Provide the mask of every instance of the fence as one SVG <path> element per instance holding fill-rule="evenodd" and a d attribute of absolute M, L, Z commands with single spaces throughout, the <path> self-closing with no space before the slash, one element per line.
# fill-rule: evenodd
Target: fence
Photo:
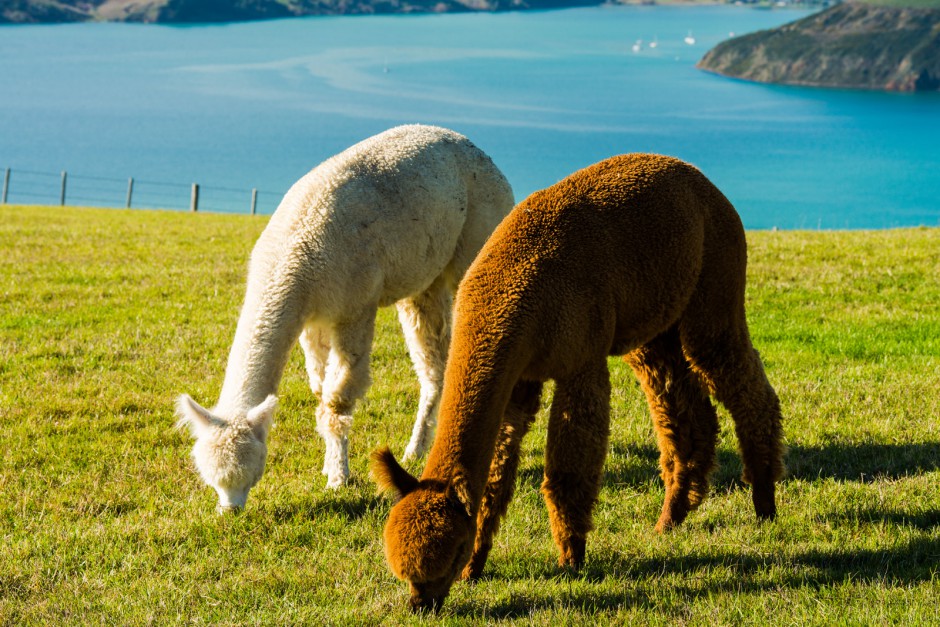
<path fill-rule="evenodd" d="M 3 186 L 0 204 L 66 204 L 90 206 L 186 210 L 225 213 L 272 213 L 282 197 L 282 193 L 260 192 L 256 189 L 243 189 L 135 179 L 123 179 L 72 174 L 65 171 L 58 173 L 6 168 L 3 172 Z"/>

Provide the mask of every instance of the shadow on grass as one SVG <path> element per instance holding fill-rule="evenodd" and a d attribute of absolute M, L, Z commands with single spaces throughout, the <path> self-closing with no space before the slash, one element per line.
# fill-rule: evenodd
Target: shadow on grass
<path fill-rule="evenodd" d="M 277 503 L 269 506 L 272 519 L 277 522 L 286 522 L 299 519 L 308 520 L 315 520 L 326 515 L 337 516 L 342 519 L 351 522 L 364 518 L 373 511 L 387 507 L 387 500 L 377 495 L 364 496 L 358 493 L 350 491 L 343 491 L 335 492 L 331 491 L 320 494 L 312 494 L 305 498 L 285 503 Z"/>
<path fill-rule="evenodd" d="M 866 509 L 861 511 L 841 512 L 827 518 L 833 522 L 857 522 L 873 524 L 882 524 L 897 527 L 910 527 L 923 532 L 930 532 L 940 526 L 940 510 L 929 510 L 912 513 L 895 511 L 886 511 L 878 509 Z"/>
<path fill-rule="evenodd" d="M 785 458 L 787 470 L 784 481 L 788 479 L 814 480 L 831 478 L 838 481 L 871 482 L 883 479 L 895 479 L 940 470 L 940 441 L 909 444 L 843 443 L 816 446 L 790 445 Z M 625 445 L 614 443 L 605 469 L 604 484 L 640 489 L 660 480 L 659 451 L 654 445 Z M 710 479 L 714 490 L 731 491 L 748 487 L 740 479 L 743 468 L 738 451 L 718 450 L 716 469 Z M 543 467 L 531 465 L 519 471 L 520 482 L 537 488 L 541 484 Z"/>
<path fill-rule="evenodd" d="M 936 556 L 940 554 L 940 538 L 916 538 L 891 548 L 879 549 L 810 550 L 798 555 L 753 557 L 734 552 L 709 551 L 671 557 L 634 560 L 618 554 L 590 557 L 583 571 L 572 575 L 547 564 L 530 575 L 537 579 L 600 582 L 614 572 L 619 577 L 647 580 L 655 572 L 660 577 L 679 575 L 693 581 L 708 581 L 710 571 L 730 568 L 735 574 L 730 580 L 701 585 L 670 585 L 670 593 L 691 600 L 719 593 L 774 592 L 782 587 L 795 588 L 855 582 L 904 586 L 932 580 L 936 577 Z M 940 442 L 908 444 L 836 443 L 819 446 L 790 445 L 787 455 L 788 478 L 804 480 L 827 479 L 861 482 L 900 478 L 940 470 Z M 647 584 L 615 593 L 552 586 L 547 596 L 529 593 L 485 608 L 487 616 L 498 619 L 528 617 L 534 611 L 563 607 L 587 613 L 631 607 L 658 608 L 662 604 Z M 639 446 L 614 444 L 610 456 L 618 462 L 606 465 L 605 485 L 643 489 L 659 479 L 658 451 L 654 445 Z M 940 527 L 940 510 L 910 512 L 871 509 L 835 515 L 840 519 L 900 527 L 912 527 L 927 534 Z M 714 490 L 748 489 L 740 480 L 742 466 L 738 453 L 725 450 L 718 453 L 718 468 L 711 479 Z M 543 478 L 541 464 L 520 470 L 520 480 L 537 488 Z M 471 603 L 455 603 L 451 610 L 457 615 L 479 614 L 484 608 Z M 770 579 L 760 575 L 771 569 L 792 573 Z"/>
<path fill-rule="evenodd" d="M 892 548 L 871 550 L 812 550 L 797 555 L 753 557 L 733 552 L 713 552 L 663 558 L 634 560 L 615 554 L 608 554 L 599 559 L 589 559 L 583 571 L 572 575 L 549 566 L 530 575 L 539 580 L 601 582 L 613 571 L 623 578 L 644 580 L 642 585 L 613 593 L 591 589 L 553 586 L 546 596 L 529 593 L 485 608 L 487 616 L 498 619 L 528 617 L 534 611 L 561 607 L 590 613 L 634 607 L 658 609 L 663 604 L 655 592 L 656 582 L 648 579 L 651 574 L 657 577 L 679 576 L 701 585 L 669 585 L 670 594 L 690 601 L 722 593 L 771 593 L 786 588 L 818 587 L 852 582 L 906 586 L 935 579 L 935 559 L 940 550 L 940 538 L 918 538 Z M 458 615 L 478 614 L 485 609 L 470 602 L 454 603 L 450 611 Z M 716 569 L 731 570 L 734 575 L 712 583 L 704 583 Z M 930 526 L 935 526 L 940 512 L 930 512 L 926 517 Z M 791 572 L 769 578 L 761 575 L 771 569 Z"/>
<path fill-rule="evenodd" d="M 827 444 L 822 446 L 802 446 L 798 444 L 791 445 L 787 456 L 788 477 L 809 480 L 828 478 L 844 481 L 870 482 L 879 479 L 896 479 L 940 469 L 940 441 L 909 444 L 848 443 Z"/>

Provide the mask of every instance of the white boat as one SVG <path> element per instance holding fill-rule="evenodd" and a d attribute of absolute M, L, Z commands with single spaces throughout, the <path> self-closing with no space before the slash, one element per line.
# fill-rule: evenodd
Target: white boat
<path fill-rule="evenodd" d="M 655 38 L 649 43 L 649 47 L 652 48 L 656 48 L 658 45 L 658 39 L 657 37 L 653 37 Z"/>
<path fill-rule="evenodd" d="M 641 49 L 642 45 L 642 40 L 638 39 L 632 46 L 632 50 L 634 53 L 638 53 Z"/>
<path fill-rule="evenodd" d="M 697 42 L 696 41 L 690 30 L 688 34 L 684 39 L 684 42 L 689 45 L 693 45 Z"/>

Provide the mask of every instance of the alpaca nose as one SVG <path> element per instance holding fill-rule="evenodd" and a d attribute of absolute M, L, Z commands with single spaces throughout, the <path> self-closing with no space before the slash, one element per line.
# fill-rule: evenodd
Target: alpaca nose
<path fill-rule="evenodd" d="M 219 515 L 237 513 L 244 509 L 250 487 L 238 489 L 233 489 L 229 487 L 224 487 L 217 486 L 216 489 L 219 499 L 217 504 L 216 511 Z"/>

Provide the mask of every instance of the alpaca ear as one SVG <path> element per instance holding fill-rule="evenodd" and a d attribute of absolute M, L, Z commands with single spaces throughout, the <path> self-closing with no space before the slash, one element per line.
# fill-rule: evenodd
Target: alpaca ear
<path fill-rule="evenodd" d="M 419 482 L 404 469 L 399 464 L 390 450 L 386 445 L 375 450 L 371 455 L 371 474 L 373 479 L 379 487 L 379 491 L 392 493 L 396 502 L 417 488 Z"/>
<path fill-rule="evenodd" d="M 451 482 L 448 487 L 448 497 L 464 510 L 467 516 L 473 518 L 473 501 L 469 483 L 466 477 L 462 475 L 458 475 L 451 480 Z"/>
<path fill-rule="evenodd" d="M 277 397 L 273 395 L 269 395 L 262 403 L 248 411 L 246 418 L 249 425 L 252 429 L 259 440 L 264 442 L 273 424 L 274 413 L 277 403 Z"/>
<path fill-rule="evenodd" d="M 194 401 L 190 396 L 183 394 L 177 400 L 177 414 L 179 418 L 176 424 L 176 428 L 188 427 L 193 438 L 198 437 L 201 433 L 210 428 L 224 426 L 223 422 L 211 414 L 211 412 Z"/>

